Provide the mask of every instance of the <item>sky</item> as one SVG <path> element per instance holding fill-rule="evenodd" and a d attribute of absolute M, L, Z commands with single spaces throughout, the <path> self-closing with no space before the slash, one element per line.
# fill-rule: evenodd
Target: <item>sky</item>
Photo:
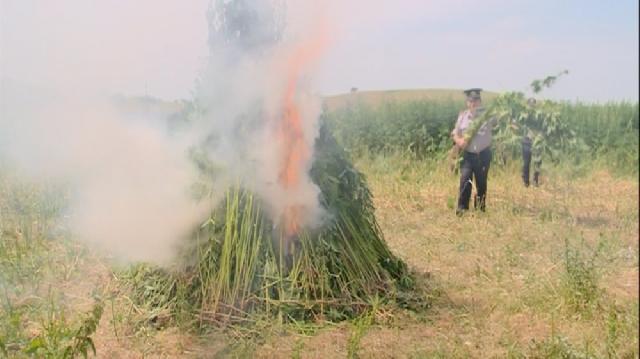
<path fill-rule="evenodd" d="M 346 1 L 328 0 L 331 40 L 320 61 L 314 82 L 317 93 L 328 95 L 347 92 L 353 87 L 364 90 L 479 87 L 493 91 L 526 90 L 531 81 L 568 69 L 569 73 L 540 96 L 557 99 L 596 102 L 628 100 L 638 101 L 638 2 L 630 0 L 607 2 L 592 0 L 509 0 L 437 0 L 354 0 Z M 107 93 L 120 93 L 128 95 L 148 95 L 169 100 L 191 98 L 195 82 L 207 56 L 206 0 L 174 1 L 163 0 L 112 1 L 68 0 L 53 1 L 35 0 L 0 0 L 0 75 L 3 82 L 21 83 L 41 87 L 67 88 L 71 91 L 82 91 L 89 83 Z"/>

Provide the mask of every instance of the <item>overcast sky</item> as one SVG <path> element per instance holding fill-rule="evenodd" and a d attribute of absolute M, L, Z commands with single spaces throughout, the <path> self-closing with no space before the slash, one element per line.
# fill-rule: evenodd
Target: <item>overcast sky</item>
<path fill-rule="evenodd" d="M 335 3 L 329 14 L 334 37 L 323 58 L 316 79 L 316 89 L 323 94 L 345 93 L 352 87 L 367 90 L 418 88 L 457 88 L 480 87 L 493 91 L 524 90 L 532 80 L 568 69 L 570 73 L 542 95 L 560 99 L 589 101 L 638 100 L 638 2 L 634 0 L 619 0 L 608 2 L 597 0 L 532 0 L 528 1 L 416 0 L 347 0 Z M 188 98 L 207 51 L 206 12 L 208 0 L 171 1 L 165 0 L 108 1 L 74 0 L 0 0 L 0 72 L 3 81 L 13 81 L 39 86 L 50 84 L 81 90 L 87 83 L 96 84 L 104 91 L 138 95 L 146 94 L 166 99 Z"/>

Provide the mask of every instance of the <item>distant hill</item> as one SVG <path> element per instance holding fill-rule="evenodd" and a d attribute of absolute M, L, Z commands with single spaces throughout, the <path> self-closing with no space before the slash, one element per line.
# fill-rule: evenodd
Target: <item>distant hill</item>
<path fill-rule="evenodd" d="M 325 97 L 325 103 L 329 110 L 334 110 L 349 104 L 358 102 L 370 105 L 375 106 L 388 102 L 396 102 L 419 101 L 423 100 L 444 101 L 450 100 L 460 102 L 461 107 L 464 106 L 465 97 L 462 89 L 408 89 L 406 90 L 366 91 L 357 91 L 349 93 Z M 483 98 L 489 101 L 495 98 L 498 94 L 494 92 L 487 91 L 483 91 Z"/>
<path fill-rule="evenodd" d="M 345 106 L 351 103 L 363 103 L 367 105 L 375 106 L 389 102 L 401 102 L 431 100 L 432 101 L 454 101 L 460 103 L 461 109 L 464 105 L 465 96 L 462 89 L 406 89 L 404 90 L 362 91 L 357 91 L 349 93 L 324 97 L 324 101 L 329 110 L 334 110 Z M 112 99 L 120 109 L 128 113 L 152 113 L 164 115 L 168 117 L 174 114 L 181 112 L 189 101 L 167 101 L 151 97 L 135 96 L 116 96 Z M 497 97 L 498 93 L 487 91 L 482 91 L 484 101 L 490 101 Z"/>

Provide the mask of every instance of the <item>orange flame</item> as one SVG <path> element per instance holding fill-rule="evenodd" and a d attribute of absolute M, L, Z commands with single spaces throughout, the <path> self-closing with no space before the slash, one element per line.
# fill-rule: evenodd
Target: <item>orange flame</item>
<path fill-rule="evenodd" d="M 287 62 L 287 79 L 283 101 L 283 117 L 279 127 L 278 137 L 282 146 L 282 161 L 278 178 L 283 188 L 288 191 L 294 190 L 300 186 L 301 179 L 305 166 L 311 157 L 311 145 L 305 141 L 305 134 L 299 104 L 296 99 L 297 85 L 303 73 L 320 54 L 325 47 L 326 39 L 322 31 L 315 36 L 313 40 L 303 44 L 297 48 L 293 52 Z M 295 236 L 300 230 L 305 218 L 305 209 L 303 205 L 294 203 L 285 208 L 282 219 L 286 237 Z"/>
<path fill-rule="evenodd" d="M 304 163 L 308 158 L 308 151 L 305 145 L 304 135 L 299 108 L 294 99 L 295 89 L 295 78 L 289 80 L 284 101 L 284 111 L 280 129 L 280 136 L 283 147 L 283 163 L 279 175 L 279 180 L 285 189 L 295 188 L 299 184 L 300 178 L 300 171 Z"/>

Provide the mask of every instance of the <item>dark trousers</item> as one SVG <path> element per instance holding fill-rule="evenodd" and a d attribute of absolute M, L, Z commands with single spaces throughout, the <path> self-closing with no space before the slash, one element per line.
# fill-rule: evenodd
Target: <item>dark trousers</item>
<path fill-rule="evenodd" d="M 522 143 L 522 154 L 523 158 L 522 177 L 525 187 L 528 187 L 530 184 L 530 171 L 532 156 L 532 145 L 530 140 L 525 139 Z M 541 166 L 541 161 L 537 161 L 534 164 L 534 173 L 533 177 L 534 185 L 538 186 L 539 176 L 539 169 Z"/>
<path fill-rule="evenodd" d="M 475 185 L 477 190 L 477 194 L 474 200 L 474 207 L 484 211 L 486 207 L 486 197 L 488 173 L 492 156 L 491 148 L 487 148 L 479 153 L 473 153 L 464 151 L 463 158 L 460 168 L 460 181 L 458 205 L 458 211 L 469 209 L 469 205 L 472 188 L 472 178 L 475 182 Z"/>

